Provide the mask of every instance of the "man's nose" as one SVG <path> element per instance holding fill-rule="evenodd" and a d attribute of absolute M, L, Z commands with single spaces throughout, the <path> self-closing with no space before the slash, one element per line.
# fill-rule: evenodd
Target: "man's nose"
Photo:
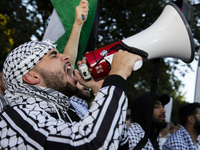
<path fill-rule="evenodd" d="M 64 60 L 69 60 L 70 58 L 70 56 L 65 54 L 59 54 L 61 55 L 61 59 Z"/>
<path fill-rule="evenodd" d="M 166 111 L 164 107 L 162 107 L 162 112 L 166 113 Z"/>

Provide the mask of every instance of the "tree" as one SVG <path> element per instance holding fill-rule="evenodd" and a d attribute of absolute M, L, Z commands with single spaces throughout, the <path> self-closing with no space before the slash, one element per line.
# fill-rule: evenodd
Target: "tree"
<path fill-rule="evenodd" d="M 155 21 L 162 10 L 162 7 L 161 7 L 164 3 L 164 1 L 150 1 L 147 3 L 148 2 L 143 0 L 141 1 L 115 0 L 105 1 L 107 0 L 102 0 L 101 3 L 100 21 L 99 36 L 99 43 L 98 47 L 106 45 L 125 38 L 135 34 L 147 28 L 148 27 Z"/>
<path fill-rule="evenodd" d="M 42 38 L 46 29 L 46 28 L 48 25 L 49 20 L 52 12 L 53 11 L 53 7 L 50 1 L 51 0 L 44 0 L 46 1 L 40 0 L 29 0 L 24 4 L 27 8 L 28 6 L 32 9 L 28 9 L 29 11 L 30 16 L 32 16 L 32 19 L 30 20 L 35 20 L 35 22 L 37 25 L 37 33 L 38 34 L 34 35 L 35 36 L 37 40 L 42 40 Z"/>
<path fill-rule="evenodd" d="M 1 52 L 0 59 L 2 64 L 7 54 L 14 48 L 25 42 L 29 41 L 32 37 L 36 37 L 36 39 L 41 40 L 44 32 L 44 30 L 47 25 L 47 17 L 49 20 L 49 17 L 53 8 L 50 2 L 51 1 L 36 1 L 34 2 L 33 0 L 29 1 L 19 0 L 14 0 L 10 1 L 1 1 L 0 4 L 0 35 L 1 39 L 0 46 L 0 54 Z"/>
<path fill-rule="evenodd" d="M 0 43 L 2 48 L 1 47 L 0 63 L 1 64 L 2 64 L 4 59 L 5 59 L 6 55 L 10 50 L 13 44 L 13 38 L 9 35 L 11 35 L 11 29 L 7 28 L 6 25 L 8 21 L 9 23 L 10 19 L 10 18 L 5 16 L 1 14 L 0 15 L 0 35 L 1 39 L 2 39 Z"/>

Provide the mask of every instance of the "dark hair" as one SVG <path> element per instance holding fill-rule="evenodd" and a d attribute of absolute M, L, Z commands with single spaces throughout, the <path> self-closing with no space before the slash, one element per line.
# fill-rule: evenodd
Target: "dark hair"
<path fill-rule="evenodd" d="M 178 114 L 178 115 L 181 125 L 185 126 L 186 125 L 188 116 L 195 115 L 196 115 L 197 111 L 196 112 L 196 108 L 200 108 L 200 103 L 194 102 L 196 103 L 191 103 L 183 106 L 181 107 L 180 108 Z"/>

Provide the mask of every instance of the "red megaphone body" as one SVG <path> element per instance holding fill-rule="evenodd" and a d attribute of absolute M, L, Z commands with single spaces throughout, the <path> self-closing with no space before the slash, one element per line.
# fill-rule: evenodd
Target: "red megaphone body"
<path fill-rule="evenodd" d="M 114 43 L 98 49 L 90 52 L 85 55 L 85 57 L 86 57 L 89 69 L 92 74 L 94 79 L 99 79 L 103 78 L 107 76 L 110 70 L 110 63 L 103 57 L 106 56 L 106 57 L 115 53 L 118 51 L 118 50 L 114 47 L 119 45 L 118 44 L 122 41 L 119 41 Z"/>

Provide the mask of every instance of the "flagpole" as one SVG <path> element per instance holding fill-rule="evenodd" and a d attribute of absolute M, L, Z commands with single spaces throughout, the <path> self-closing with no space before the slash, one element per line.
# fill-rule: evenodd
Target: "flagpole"
<path fill-rule="evenodd" d="M 195 95 L 194 102 L 199 102 L 200 104 L 200 46 L 198 51 L 199 57 L 197 69 L 196 78 L 195 92 Z"/>

